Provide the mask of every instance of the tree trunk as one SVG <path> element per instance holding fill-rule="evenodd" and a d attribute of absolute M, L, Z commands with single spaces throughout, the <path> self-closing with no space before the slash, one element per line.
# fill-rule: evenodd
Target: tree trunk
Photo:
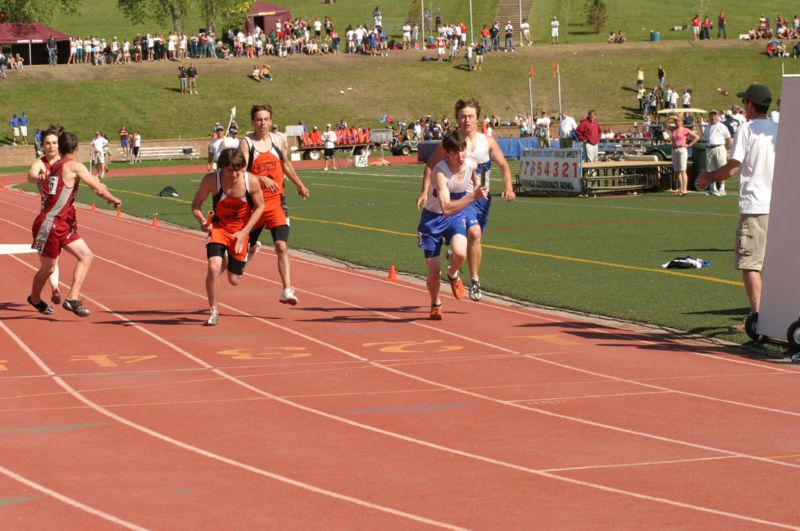
<path fill-rule="evenodd" d="M 173 22 L 174 30 L 179 35 L 183 33 L 182 24 L 182 13 L 179 6 L 175 6 L 171 8 L 171 17 Z"/>
<path fill-rule="evenodd" d="M 204 9 L 205 13 L 206 23 L 207 30 L 216 34 L 216 25 L 218 17 L 218 2 L 215 0 L 204 0 Z"/>

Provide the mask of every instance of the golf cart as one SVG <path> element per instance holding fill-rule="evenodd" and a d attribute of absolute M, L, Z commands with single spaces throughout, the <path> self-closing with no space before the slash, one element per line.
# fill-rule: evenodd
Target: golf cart
<path fill-rule="evenodd" d="M 662 109 L 657 112 L 658 117 L 666 116 L 666 120 L 660 121 L 655 127 L 660 129 L 662 135 L 660 139 L 654 137 L 653 143 L 648 147 L 644 153 L 646 155 L 656 155 L 661 161 L 672 160 L 672 146 L 668 130 L 668 125 L 679 115 L 689 115 L 693 121 L 693 125 L 692 129 L 697 133 L 702 135 L 700 128 L 700 117 L 708 112 L 698 108 L 681 108 L 679 109 Z M 697 145 L 696 147 L 705 147 Z"/>

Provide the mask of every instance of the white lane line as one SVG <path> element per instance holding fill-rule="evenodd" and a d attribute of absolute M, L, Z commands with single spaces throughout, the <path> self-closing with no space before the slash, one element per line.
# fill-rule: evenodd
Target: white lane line
<path fill-rule="evenodd" d="M 692 464 L 702 462 L 718 461 L 736 459 L 734 456 L 717 456 L 713 457 L 697 458 L 652 461 L 599 465 L 595 465 L 547 469 L 546 471 L 554 473 L 576 471 L 610 469 L 622 469 L 632 467 L 641 467 L 667 465 L 680 464 Z"/>
<path fill-rule="evenodd" d="M 141 425 L 113 412 L 91 400 L 75 389 L 58 375 L 18 336 L 1 320 L 0 327 L 31 359 L 47 375 L 71 396 L 96 412 L 130 428 L 182 449 L 267 478 L 318 494 L 421 523 L 446 529 L 459 530 L 463 528 L 377 504 L 322 488 L 250 465 L 197 447 Z M 214 369 L 203 361 L 186 352 L 181 353 L 199 364 L 228 379 L 233 379 L 218 369 Z M 96 301 L 86 298 L 122 320 L 133 324 L 136 328 L 145 331 L 140 325 L 133 323 Z M 147 335 L 155 338 L 156 335 L 146 331 Z M 248 383 L 244 386 L 254 389 Z M 162 338 L 161 342 L 167 344 Z"/>
<path fill-rule="evenodd" d="M 510 403 L 561 403 L 569 401 L 590 399 L 603 398 L 611 398 L 626 397 L 647 395 L 674 394 L 670 391 L 666 390 L 667 391 L 651 391 L 639 392 L 621 393 L 603 394 L 583 395 L 543 398 L 533 398 L 527 399 L 509 400 Z"/>
<path fill-rule="evenodd" d="M 145 528 L 85 504 L 29 479 L 1 465 L 0 466 L 0 472 L 10 478 L 76 509 L 86 512 L 112 523 L 126 528 L 138 531 L 144 531 L 148 528 Z M 1 320 L 0 326 L 5 327 Z"/>

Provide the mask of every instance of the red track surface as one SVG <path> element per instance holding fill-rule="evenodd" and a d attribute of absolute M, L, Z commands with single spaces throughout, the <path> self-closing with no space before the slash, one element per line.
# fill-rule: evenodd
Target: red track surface
<path fill-rule="evenodd" d="M 34 254 L 0 255 L 0 521 L 5 529 L 108 529 L 114 523 L 134 528 L 275 529 L 343 528 L 404 529 L 434 526 L 483 529 L 632 528 L 752 529 L 758 527 L 800 527 L 800 501 L 796 495 L 800 466 L 800 374 L 797 367 L 746 358 L 723 349 L 698 351 L 658 336 L 563 318 L 537 310 L 447 299 L 442 323 L 428 321 L 425 288 L 295 256 L 293 274 L 301 301 L 295 309 L 280 305 L 275 259 L 265 251 L 251 264 L 240 288 L 223 285 L 220 326 L 205 328 L 205 256 L 202 236 L 81 209 L 79 230 L 97 255 L 83 293 L 94 315 L 83 320 L 58 308 L 54 316 L 41 316 L 24 302 L 37 259 Z M 28 243 L 36 197 L 0 190 L 5 243 Z M 70 281 L 73 259 L 64 255 L 61 280 Z"/>

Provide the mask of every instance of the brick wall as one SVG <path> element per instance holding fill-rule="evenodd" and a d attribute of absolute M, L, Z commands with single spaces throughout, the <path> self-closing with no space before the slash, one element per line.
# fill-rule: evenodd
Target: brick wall
<path fill-rule="evenodd" d="M 18 166 L 27 166 L 34 160 L 35 156 L 33 145 L 23 146 L 17 146 L 4 146 L 0 147 L 0 168 Z M 199 155 L 199 159 L 204 159 L 207 153 L 207 149 L 210 142 L 210 139 L 178 139 L 156 140 L 149 141 L 143 138 L 142 147 L 193 147 Z M 91 153 L 91 145 L 88 143 L 80 143 L 78 153 L 78 159 L 83 162 L 88 164 Z M 118 160 L 121 158 L 117 150 L 120 146 L 118 141 L 112 141 L 110 145 L 112 152 L 112 160 Z"/>

